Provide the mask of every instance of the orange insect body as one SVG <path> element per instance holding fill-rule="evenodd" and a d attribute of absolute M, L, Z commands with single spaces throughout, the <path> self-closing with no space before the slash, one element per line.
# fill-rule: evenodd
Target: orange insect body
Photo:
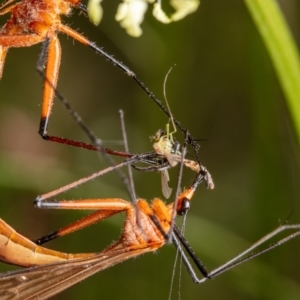
<path fill-rule="evenodd" d="M 137 202 L 142 229 L 139 226 L 137 219 L 136 209 L 131 203 L 121 199 L 115 198 L 116 199 L 79 200 L 76 204 L 77 209 L 93 208 L 91 207 L 100 208 L 93 216 L 97 216 L 97 221 L 102 220 L 120 212 L 125 211 L 126 217 L 121 238 L 115 243 L 110 246 L 100 253 L 67 254 L 39 246 L 16 231 L 2 220 L 0 218 L 0 260 L 12 264 L 26 267 L 70 260 L 93 257 L 95 255 L 110 254 L 116 251 L 133 251 L 138 250 L 142 252 L 147 248 L 147 252 L 154 251 L 161 247 L 165 244 L 165 239 L 160 231 L 150 218 L 154 216 L 159 222 L 162 229 L 166 232 L 170 229 L 171 217 L 173 207 L 173 203 L 167 206 L 159 199 L 154 199 L 151 208 L 146 200 L 139 199 Z M 192 195 L 194 191 L 186 190 L 179 199 L 180 204 L 182 201 L 183 197 Z M 69 204 L 71 207 L 73 203 L 62 202 L 60 207 L 67 209 Z M 89 223 L 93 220 L 89 215 Z"/>
<path fill-rule="evenodd" d="M 163 246 L 165 242 L 165 238 L 161 231 L 165 232 L 169 232 L 172 219 L 174 204 L 165 205 L 163 201 L 157 198 L 153 199 L 151 207 L 146 200 L 138 199 L 136 208 L 132 203 L 119 198 L 106 198 L 102 199 L 89 199 L 55 202 L 55 206 L 60 209 L 98 210 L 96 212 L 61 229 L 54 234 L 57 236 L 62 236 L 100 221 L 122 212 L 126 212 L 126 218 L 124 223 L 122 236 L 117 242 L 110 246 L 99 254 L 107 254 L 119 250 L 127 251 L 148 249 L 148 251 L 154 251 Z M 27 267 L 36 265 L 95 256 L 97 253 L 81 254 L 68 254 L 55 251 L 39 246 L 22 235 L 18 233 L 10 226 L 0 219 L 0 260 L 8 263 Z M 190 201 L 196 189 L 196 184 L 187 189 L 179 196 L 175 210 L 179 213 L 185 209 L 185 201 Z M 160 230 L 151 218 L 155 218 L 160 225 Z M 137 208 L 139 212 L 139 216 L 137 216 Z"/>
<path fill-rule="evenodd" d="M 80 1 L 76 0 L 71 1 L 59 0 L 23 0 L 23 1 L 3 9 L 0 14 L 11 12 L 11 17 L 3 27 L 0 32 L 0 57 L 1 61 L 0 66 L 0 74 L 2 74 L 4 63 L 5 55 L 7 51 L 6 47 L 26 47 L 43 41 L 47 36 L 51 36 L 57 30 L 59 30 L 59 25 L 61 24 L 60 15 L 68 15 L 71 11 L 71 6 L 76 4 Z M 10 3 L 12 1 L 8 1 L 4 6 Z"/>
<path fill-rule="evenodd" d="M 4 10 L 1 14 L 11 12 L 12 16 L 1 30 L 2 35 L 23 34 L 38 34 L 41 38 L 45 38 L 49 30 L 54 32 L 61 23 L 60 15 L 67 15 L 71 12 L 72 6 L 78 4 L 79 0 L 68 1 L 64 0 L 23 0 L 23 1 L 11 6 Z M 24 41 L 20 43 L 19 47 L 30 46 L 32 44 L 26 44 L 26 36 L 23 35 Z M 10 47 L 12 43 L 4 44 L 3 42 L 3 46 Z M 13 47 L 18 47 L 18 43 L 17 41 Z"/>
<path fill-rule="evenodd" d="M 85 257 L 80 254 L 69 254 L 60 252 L 42 247 L 37 246 L 35 243 L 18 233 L 11 227 L 2 220 L 0 219 L 0 254 L 1 259 L 11 264 L 27 267 L 44 264 L 45 264 Z M 88 257 L 91 256 L 89 253 Z"/>

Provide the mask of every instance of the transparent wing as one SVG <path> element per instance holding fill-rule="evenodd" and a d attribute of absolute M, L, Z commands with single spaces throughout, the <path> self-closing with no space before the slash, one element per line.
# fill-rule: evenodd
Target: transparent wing
<path fill-rule="evenodd" d="M 172 187 L 171 189 L 168 185 L 168 183 L 170 179 L 169 180 L 169 175 L 168 170 L 162 170 L 161 173 L 162 190 L 162 192 L 165 198 L 168 199 L 170 196 L 172 192 Z"/>
<path fill-rule="evenodd" d="M 15 271 L 11 271 L 0 274 L 0 300 L 17 299 L 47 299 L 59 293 L 83 280 L 88 277 L 107 268 L 111 267 L 126 260 L 144 253 L 151 252 L 153 248 L 147 247 L 140 249 L 124 249 L 112 251 L 108 251 L 107 253 L 96 255 L 90 258 L 81 259 L 44 265 L 24 269 Z"/>

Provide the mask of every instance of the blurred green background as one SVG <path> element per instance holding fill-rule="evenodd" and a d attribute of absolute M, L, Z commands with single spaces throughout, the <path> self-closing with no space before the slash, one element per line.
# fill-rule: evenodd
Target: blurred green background
<path fill-rule="evenodd" d="M 215 183 L 215 190 L 209 191 L 202 186 L 197 190 L 187 221 L 185 236 L 208 269 L 213 269 L 232 257 L 289 218 L 289 223 L 300 223 L 299 149 L 283 94 L 262 41 L 243 2 L 239 0 L 202 0 L 199 10 L 178 23 L 164 25 L 155 20 L 149 10 L 142 26 L 145 33 L 138 39 L 129 37 L 113 19 L 119 2 L 104 1 L 104 18 L 97 29 L 85 17 L 75 12 L 71 18 L 65 18 L 65 22 L 88 37 L 131 68 L 146 85 L 162 100 L 164 78 L 170 67 L 176 64 L 167 82 L 167 95 L 173 114 L 196 138 L 208 140 L 201 142 L 201 159 L 211 172 Z M 105 167 L 105 162 L 100 160 L 96 153 L 43 141 L 37 134 L 42 93 L 42 81 L 34 69 L 42 46 L 37 44 L 34 48 L 10 49 L 0 84 L 0 159 L 1 217 L 19 231 L 32 238 L 37 238 L 84 215 L 85 212 L 63 211 L 43 211 L 33 208 L 32 202 L 37 195 L 53 190 Z M 122 140 L 118 110 L 124 110 L 131 153 L 152 150 L 150 137 L 169 120 L 132 80 L 90 49 L 61 34 L 60 38 L 63 53 L 59 81 L 59 89 L 82 116 L 91 129 L 103 140 Z M 300 240 L 296 239 L 277 249 L 200 286 L 194 284 L 184 268 L 180 279 L 175 277 L 172 299 L 178 299 L 179 282 L 182 299 L 299 299 L 300 295 Z M 168 299 L 175 252 L 172 246 L 165 246 L 155 254 L 148 254 L 101 272 L 59 295 L 55 299 L 151 299 Z M 67 252 L 84 252 L 99 251 L 119 237 L 123 216 L 112 219 L 51 243 L 48 247 Z M 58 197 L 64 199 L 115 197 L 128 198 L 124 187 L 115 174 L 110 174 Z M 78 140 L 89 141 L 56 99 L 48 133 Z M 134 176 L 138 196 L 147 199 L 162 197 L 160 175 L 151 173 L 140 173 L 135 171 Z M 298 45 L 300 41 L 300 4 L 298 0 L 281 0 L 280 5 Z M 183 186 L 188 186 L 195 175 L 190 171 L 185 169 Z M 171 185 L 175 188 L 177 172 L 176 168 L 171 173 Z M 1 272 L 12 268 L 2 264 Z M 0 20 L 2 25 L 8 17 L 2 16 Z"/>

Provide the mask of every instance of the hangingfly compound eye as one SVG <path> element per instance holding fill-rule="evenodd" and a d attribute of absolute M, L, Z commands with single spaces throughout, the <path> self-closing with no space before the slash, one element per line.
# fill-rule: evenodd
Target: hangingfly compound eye
<path fill-rule="evenodd" d="M 189 210 L 191 205 L 190 202 L 190 200 L 186 198 L 185 197 L 182 201 L 181 205 L 180 210 L 177 211 L 177 214 L 182 216 L 186 214 Z"/>

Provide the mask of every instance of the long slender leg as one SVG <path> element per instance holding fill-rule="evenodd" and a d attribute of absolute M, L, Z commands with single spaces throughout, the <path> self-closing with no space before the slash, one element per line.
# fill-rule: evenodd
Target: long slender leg
<path fill-rule="evenodd" d="M 61 209 L 72 210 L 93 210 L 97 209 L 97 211 L 74 222 L 56 231 L 54 231 L 40 238 L 36 242 L 36 244 L 40 245 L 59 237 L 61 237 L 79 230 L 103 220 L 109 217 L 124 211 L 127 211 L 127 215 L 130 209 L 133 209 L 133 205 L 129 202 L 126 201 L 119 198 L 105 198 L 101 199 L 88 199 L 69 201 L 43 202 L 40 204 L 40 208 Z"/>
<path fill-rule="evenodd" d="M 49 40 L 47 50 L 47 62 L 46 67 L 45 76 L 48 80 L 44 80 L 44 88 L 42 104 L 41 118 L 40 122 L 39 133 L 43 138 L 47 140 L 47 129 L 50 115 L 53 104 L 53 101 L 57 84 L 59 69 L 61 58 L 61 48 L 60 43 L 56 35 Z"/>
<path fill-rule="evenodd" d="M 53 103 L 54 94 L 57 94 L 56 87 L 61 56 L 60 44 L 58 38 L 55 36 L 48 40 L 47 49 L 47 58 L 46 74 L 43 74 L 43 64 L 40 65 L 40 71 L 45 79 L 44 86 L 44 90 L 40 125 L 39 132 L 44 139 L 91 150 L 103 152 L 122 157 L 131 157 L 132 155 L 123 152 L 92 145 L 62 138 L 47 136 L 47 127 Z M 26 47 L 40 42 L 44 40 L 44 37 L 34 34 L 28 35 L 0 35 L 0 80 L 2 75 L 4 65 L 7 52 L 10 47 Z"/>
<path fill-rule="evenodd" d="M 56 89 L 58 75 L 61 55 L 61 51 L 59 42 L 55 33 L 52 32 L 51 37 L 48 42 L 46 74 L 43 74 L 43 65 L 40 65 L 39 70 L 45 80 L 44 85 L 44 91 L 41 118 L 39 132 L 44 139 L 56 142 L 97 151 L 103 152 L 119 156 L 128 157 L 118 151 L 102 148 L 100 145 L 96 146 L 47 135 L 47 128 L 53 102 L 54 95 L 61 99 L 63 98 Z M 45 40 L 45 34 L 23 34 L 21 26 L 14 23 L 13 24 L 7 23 L 4 34 L 2 31 L 0 37 L 0 79 L 2 74 L 6 55 L 8 47 L 27 47 Z M 170 116 L 169 112 L 141 81 L 140 81 L 130 69 L 102 50 L 83 36 L 70 28 L 61 24 L 57 25 L 57 29 L 72 37 L 81 43 L 90 47 L 97 52 L 104 56 L 136 81 L 152 100 L 156 102 L 163 111 L 169 116 Z M 186 140 L 194 147 L 198 162 L 198 145 L 195 139 L 193 139 L 186 129 L 183 128 L 177 120 L 173 118 L 175 123 L 185 135 Z M 74 3 L 79 9 L 83 9 L 83 6 L 75 0 Z M 11 11 L 11 6 L 3 11 L 2 14 Z M 38 27 L 36 31 L 38 32 Z"/>
<path fill-rule="evenodd" d="M 107 218 L 120 212 L 115 210 L 113 211 L 105 211 L 99 210 L 72 223 L 64 227 L 50 233 L 42 237 L 35 241 L 36 244 L 41 245 L 52 240 L 69 234 L 82 229 L 90 225 L 94 224 Z"/>
<path fill-rule="evenodd" d="M 59 40 L 55 34 L 51 39 L 47 39 L 46 52 L 41 59 L 42 63 L 46 56 L 47 57 L 46 74 L 43 73 L 43 63 L 38 67 L 40 72 L 45 80 L 44 85 L 44 92 L 43 96 L 41 117 L 39 131 L 40 135 L 45 139 L 60 143 L 66 144 L 91 150 L 103 152 L 118 156 L 127 157 L 133 156 L 126 153 L 84 143 L 62 138 L 49 136 L 47 134 L 47 128 L 55 94 L 59 94 L 63 98 L 56 90 L 59 68 L 61 57 L 61 50 Z M 44 40 L 44 37 L 34 34 L 28 35 L 0 35 L 0 79 L 2 74 L 5 60 L 8 48 L 13 47 L 27 47 L 40 42 Z"/>
<path fill-rule="evenodd" d="M 72 146 L 100 152 L 127 158 L 134 156 L 134 155 L 120 151 L 116 151 L 111 149 L 102 147 L 96 141 L 96 145 L 89 144 L 65 138 L 49 135 L 47 133 L 47 129 L 53 103 L 54 95 L 58 97 L 66 108 L 76 120 L 78 120 L 84 130 L 94 142 L 96 137 L 90 135 L 87 128 L 78 114 L 73 110 L 68 102 L 56 88 L 59 64 L 61 55 L 59 40 L 56 37 L 51 39 L 46 39 L 43 45 L 42 52 L 37 65 L 37 70 L 38 72 L 44 80 L 44 91 L 42 109 L 39 131 L 39 134 L 46 140 Z M 46 71 L 45 75 L 43 68 L 45 57 L 48 57 Z"/>
<path fill-rule="evenodd" d="M 46 75 L 43 72 L 41 62 L 38 67 L 39 72 L 45 80 L 45 89 L 44 93 L 42 114 L 39 132 L 44 139 L 51 141 L 87 149 L 124 157 L 131 157 L 124 153 L 105 148 L 95 142 L 95 137 L 86 130 L 87 128 L 79 115 L 72 110 L 64 97 L 57 91 L 56 87 L 58 70 L 60 59 L 60 50 L 59 43 L 56 36 L 54 38 L 48 41 L 46 40 L 48 56 L 48 61 Z M 47 135 L 47 128 L 54 95 L 56 95 L 63 103 L 66 108 L 70 111 L 72 116 L 77 120 L 79 124 L 92 140 L 95 145 L 91 145 L 84 143 L 63 138 Z M 132 77 L 136 78 L 135 74 L 127 67 L 109 55 L 76 31 L 64 25 L 60 24 L 57 29 L 72 37 L 81 43 L 90 47 L 103 55 L 115 65 L 116 65 L 128 75 Z M 173 118 L 178 127 L 184 132 L 185 138 L 193 147 L 197 157 L 197 160 L 200 161 L 198 155 L 198 145 L 194 139 L 190 135 L 187 130 L 181 127 L 180 123 Z M 160 107 L 168 116 L 169 113 L 154 96 L 140 81 L 136 79 L 138 83 L 146 92 Z M 56 64 L 57 62 L 57 68 L 55 68 Z"/>
<path fill-rule="evenodd" d="M 129 76 L 133 78 L 134 80 L 146 93 L 160 108 L 168 117 L 172 117 L 171 116 L 167 108 L 164 107 L 161 102 L 155 96 L 145 85 L 142 81 L 140 81 L 134 73 L 125 65 L 104 51 L 95 44 L 74 30 L 67 26 L 61 24 L 58 26 L 58 30 L 72 37 L 79 42 L 93 49 L 97 53 L 103 56 L 113 64 L 116 66 Z M 185 137 L 186 142 L 193 147 L 198 162 L 200 163 L 200 159 L 198 154 L 200 146 L 198 145 L 197 140 L 192 137 L 188 130 L 182 127 L 181 123 L 172 116 L 173 121 L 183 133 Z"/>
<path fill-rule="evenodd" d="M 96 178 L 116 169 L 124 166 L 130 164 L 134 163 L 140 160 L 140 157 L 134 157 L 133 155 L 133 157 L 126 160 L 118 165 L 112 166 L 88 176 L 66 185 L 53 191 L 47 193 L 37 197 L 34 202 L 34 205 L 38 208 L 45 208 L 45 206 L 49 206 L 46 208 L 51 208 L 51 201 L 50 203 L 49 201 L 47 205 L 44 205 L 45 201 L 48 199 L 79 186 L 80 185 L 85 183 Z"/>
<path fill-rule="evenodd" d="M 131 203 L 128 202 L 119 198 L 103 198 L 101 199 L 86 199 L 67 201 L 63 200 L 59 201 L 55 201 L 41 202 L 39 208 L 52 209 L 56 209 L 77 210 L 89 210 L 114 211 L 123 211 L 127 209 L 132 206 Z"/>

